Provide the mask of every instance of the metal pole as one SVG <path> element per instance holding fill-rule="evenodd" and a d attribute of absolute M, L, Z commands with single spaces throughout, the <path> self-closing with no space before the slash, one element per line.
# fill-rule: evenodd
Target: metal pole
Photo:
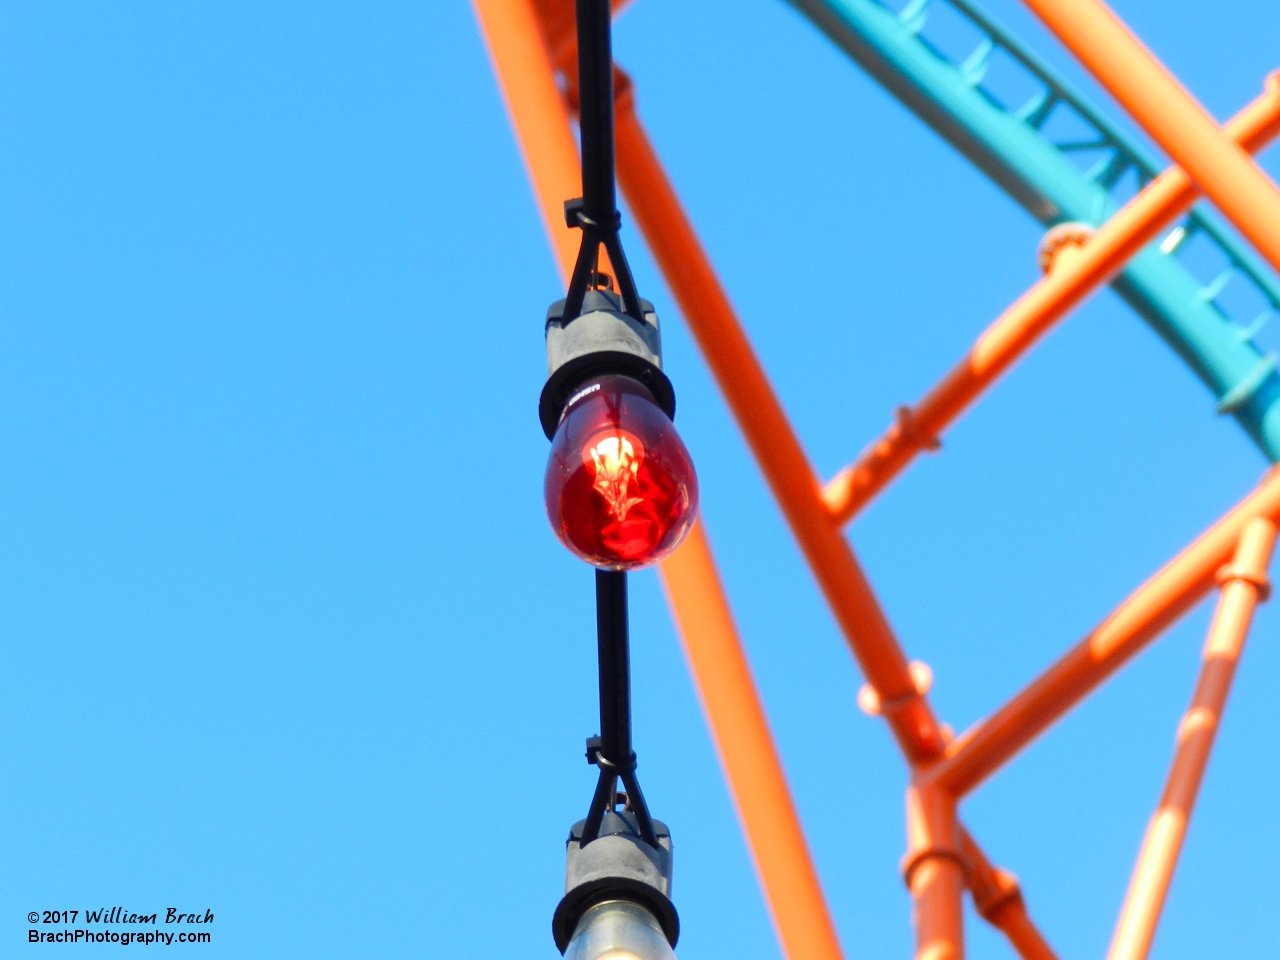
<path fill-rule="evenodd" d="M 679 549 L 661 565 L 662 582 L 717 750 L 783 953 L 791 960 L 843 960 L 840 944 L 768 724 L 700 519 Z"/>
<path fill-rule="evenodd" d="M 1192 701 L 1179 726 L 1176 750 L 1158 809 L 1148 825 L 1112 941 L 1107 960 L 1144 960 L 1148 955 L 1232 683 L 1256 605 L 1266 599 L 1270 589 L 1266 575 L 1277 532 L 1273 520 L 1257 517 L 1246 526 L 1231 564 L 1220 572 L 1222 590 L 1203 652 L 1203 664 Z"/>
<path fill-rule="evenodd" d="M 881 702 L 896 705 L 884 715 L 909 762 L 915 765 L 939 755 L 944 747 L 938 723 L 925 699 L 917 692 L 905 655 L 854 553 L 822 502 L 818 481 L 715 272 L 635 114 L 629 85 L 619 89 L 617 120 L 619 178 L 634 215 L 711 370 L 780 505 L 849 644 Z"/>
<path fill-rule="evenodd" d="M 639 225 L 762 469 L 774 492 L 855 655 L 883 703 L 894 705 L 883 712 L 909 763 L 914 765 L 938 756 L 943 740 L 936 719 L 912 678 L 905 658 L 852 550 L 821 504 L 814 474 L 752 348 L 634 110 L 631 84 L 623 74 L 617 92 L 618 177 Z M 744 822 L 764 876 L 766 863 L 758 845 L 769 843 L 764 823 L 753 833 L 744 813 Z M 736 783 L 726 756 L 726 768 L 739 803 L 756 785 L 751 781 Z M 732 729 L 727 717 L 714 724 L 718 729 Z M 776 910 L 781 900 L 765 885 Z M 705 701 L 709 717 L 715 717 L 709 697 Z M 944 883 L 952 893 L 954 876 Z M 687 615 L 677 607 L 678 620 Z M 686 547 L 666 564 L 675 562 Z"/>
<path fill-rule="evenodd" d="M 490 56 L 541 215 L 562 278 L 567 282 L 582 241 L 579 232 L 565 225 L 563 201 L 582 195 L 581 168 L 569 116 L 556 82 L 555 73 L 542 39 L 537 16 L 531 0 L 472 0 Z"/>
<path fill-rule="evenodd" d="M 967 885 L 968 865 L 961 846 L 955 799 L 933 785 L 914 783 L 907 791 L 908 854 L 903 866 L 903 873 L 913 899 L 916 936 L 916 960 L 963 960 L 964 952 L 962 896 Z"/>

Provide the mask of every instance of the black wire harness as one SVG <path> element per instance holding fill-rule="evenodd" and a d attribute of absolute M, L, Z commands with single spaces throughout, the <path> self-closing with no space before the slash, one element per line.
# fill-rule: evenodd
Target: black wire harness
<path fill-rule="evenodd" d="M 621 216 L 616 206 L 613 67 L 611 43 L 611 5 L 609 0 L 576 0 L 579 82 L 579 106 L 583 196 L 565 203 L 566 224 L 582 230 L 582 241 L 563 309 L 563 324 L 580 316 L 587 291 L 605 282 L 598 268 L 600 246 L 608 252 L 625 314 L 643 323 L 646 315 L 619 239 Z M 636 755 L 632 747 L 631 728 L 627 575 L 625 571 L 596 570 L 596 590 L 601 734 L 587 741 L 587 760 L 599 767 L 599 778 L 580 841 L 584 847 L 598 837 L 604 816 L 622 802 L 634 816 L 642 839 L 655 849 L 660 845 L 636 775 Z M 620 779 L 626 794 L 617 792 Z"/>

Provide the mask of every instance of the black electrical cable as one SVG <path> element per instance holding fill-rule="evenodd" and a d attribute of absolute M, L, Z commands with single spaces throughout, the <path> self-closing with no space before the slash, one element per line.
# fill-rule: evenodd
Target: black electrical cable
<path fill-rule="evenodd" d="M 625 312 L 643 322 L 639 296 L 619 238 L 620 216 L 617 206 L 615 178 L 613 68 L 611 48 L 611 5 L 609 0 L 576 0 L 579 73 L 579 103 L 583 196 L 566 204 L 566 223 L 583 231 L 582 244 L 567 293 L 564 314 L 565 323 L 580 315 L 586 291 L 596 277 L 600 245 L 604 246 L 612 263 Z M 636 755 L 632 749 L 627 594 L 627 574 L 623 571 L 596 570 L 596 588 L 601 736 L 588 742 L 588 759 L 599 767 L 600 775 L 580 842 L 585 845 L 597 839 L 604 815 L 617 804 L 617 781 L 621 779 L 626 791 L 627 805 L 635 817 L 642 839 L 656 848 L 658 844 L 651 819 L 635 773 Z"/>
<path fill-rule="evenodd" d="M 614 128 L 611 35 L 611 10 L 609 0 L 576 0 L 579 79 L 579 109 L 582 165 L 583 213 L 597 223 L 606 223 L 616 213 L 616 195 L 614 161 Z"/>
<path fill-rule="evenodd" d="M 627 575 L 622 571 L 597 570 L 595 574 L 597 603 L 597 619 L 601 737 L 600 752 L 612 762 L 624 761 L 632 752 L 630 705 L 629 651 Z"/>
<path fill-rule="evenodd" d="M 567 294 L 564 317 L 566 321 L 579 315 L 586 292 L 596 271 L 600 244 L 604 244 L 614 269 L 625 312 L 643 322 L 643 315 L 636 286 L 619 239 L 620 216 L 617 206 L 615 176 L 613 69 L 611 46 L 611 5 L 609 0 L 576 0 L 579 80 L 578 87 L 583 197 L 566 205 L 566 223 L 583 230 L 583 238 Z"/>
<path fill-rule="evenodd" d="M 642 838 L 656 848 L 657 843 L 650 816 L 635 773 L 636 755 L 632 747 L 631 732 L 627 574 L 623 571 L 596 570 L 598 657 L 601 737 L 589 745 L 589 759 L 600 767 L 600 775 L 581 840 L 584 845 L 597 837 L 604 814 L 616 804 L 616 782 L 620 777 L 626 790 L 627 805 L 635 816 Z"/>

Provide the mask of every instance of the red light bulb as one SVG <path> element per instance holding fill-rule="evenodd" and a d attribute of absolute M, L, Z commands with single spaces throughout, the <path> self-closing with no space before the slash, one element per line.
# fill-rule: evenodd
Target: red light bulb
<path fill-rule="evenodd" d="M 631 569 L 654 563 L 671 553 L 684 539 L 696 515 L 698 496 L 696 475 L 688 453 L 672 423 L 645 388 L 630 377 L 611 375 L 590 382 L 570 398 L 555 434 L 545 476 L 544 492 L 547 515 L 557 535 L 571 551 L 594 566 L 611 569 Z"/>

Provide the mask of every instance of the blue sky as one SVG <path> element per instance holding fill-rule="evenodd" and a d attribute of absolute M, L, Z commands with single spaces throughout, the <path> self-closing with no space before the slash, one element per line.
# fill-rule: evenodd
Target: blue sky
<path fill-rule="evenodd" d="M 548 925 L 561 888 L 566 828 L 583 815 L 594 783 L 581 744 L 595 729 L 592 576 L 550 534 L 539 496 L 547 447 L 534 413 L 545 369 L 540 323 L 559 283 L 469 5 L 433 3 L 10 4 L 0 14 L 0 735 L 0 821 L 6 824 L 0 939 L 23 944 L 28 911 L 101 907 L 215 911 L 206 957 L 556 957 Z M 986 324 L 1035 279 L 1039 226 L 779 1 L 638 0 L 617 24 L 616 55 L 636 79 L 639 110 L 818 469 L 830 476 L 950 365 Z M 937 710 L 960 730 L 1017 690 L 1255 483 L 1266 464 L 1190 373 L 1111 292 L 1103 292 L 1061 326 L 849 532 L 910 655 L 933 665 Z M 901 882 L 903 765 L 883 728 L 855 709 L 859 676 L 639 237 L 625 234 L 642 293 L 659 306 L 684 437 L 699 467 L 704 514 L 848 957 L 907 955 L 909 904 Z M 994 858 L 1020 875 L 1033 913 L 1064 958 L 1103 953 L 1193 680 L 1209 607 L 1204 605 L 967 803 L 963 813 Z M 779 953 L 654 574 L 632 578 L 636 739 L 647 797 L 675 834 L 682 958 L 774 959 Z M 1263 955 L 1280 934 L 1273 803 L 1280 781 L 1264 737 L 1280 720 L 1275 614 L 1264 607 L 1245 658 L 1154 956 Z M 1116 8 L 1219 119 L 1254 97 L 1275 61 L 1280 9 L 1265 0 L 1202 4 L 1123 0 Z M 1013 0 L 987 6 L 1071 77 L 1080 70 Z M 978 920 L 969 925 L 972 957 L 1011 955 Z"/>

